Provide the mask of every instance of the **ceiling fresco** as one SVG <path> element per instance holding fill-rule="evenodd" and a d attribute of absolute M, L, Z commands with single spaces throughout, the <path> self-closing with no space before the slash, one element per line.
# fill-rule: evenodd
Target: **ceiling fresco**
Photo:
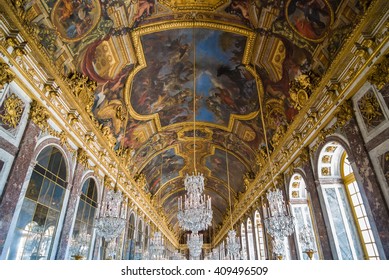
<path fill-rule="evenodd" d="M 356 17 L 363 10 L 360 1 L 320 0 L 235 0 L 231 1 L 107 0 L 40 0 L 24 2 L 28 18 L 43 49 L 65 76 L 74 71 L 84 74 L 97 83 L 92 113 L 112 149 L 128 148 L 128 168 L 135 177 L 143 174 L 146 181 L 145 189 L 156 207 L 162 207 L 167 220 L 177 227 L 176 210 L 178 196 L 184 195 L 183 180 L 186 173 L 192 173 L 195 167 L 206 176 L 206 193 L 212 196 L 216 227 L 221 224 L 229 208 L 229 191 L 232 197 L 231 207 L 245 190 L 245 178 L 253 179 L 260 169 L 265 155 L 267 138 L 269 152 L 275 149 L 285 131 L 298 115 L 299 102 L 290 92 L 291 84 L 299 75 L 313 72 L 323 74 L 342 45 L 342 40 L 350 30 Z M 227 157 L 229 164 L 229 180 L 227 180 Z"/>

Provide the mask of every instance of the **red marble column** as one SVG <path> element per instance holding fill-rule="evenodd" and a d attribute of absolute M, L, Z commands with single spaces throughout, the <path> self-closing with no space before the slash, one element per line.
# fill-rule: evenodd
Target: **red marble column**
<path fill-rule="evenodd" d="M 34 152 L 40 130 L 38 126 L 31 121 L 28 121 L 27 125 L 20 143 L 19 149 L 15 155 L 15 159 L 9 174 L 7 182 L 5 185 L 3 193 L 0 199 L 0 256 L 2 253 L 4 245 L 18 201 L 21 193 L 22 187 L 24 183 L 32 160 L 33 160 Z"/>
<path fill-rule="evenodd" d="M 56 259 L 65 259 L 66 250 L 71 239 L 71 231 L 75 215 L 77 202 L 80 196 L 82 188 L 82 182 L 81 182 L 83 174 L 86 168 L 81 164 L 77 162 L 73 179 L 72 184 L 69 184 L 68 189 L 70 190 L 70 194 L 68 202 L 66 206 L 66 210 L 63 224 L 59 243 L 56 256 Z"/>
<path fill-rule="evenodd" d="M 389 259 L 389 211 L 376 176 L 367 150 L 364 143 L 363 137 L 355 119 L 354 116 L 342 129 L 348 140 L 351 148 L 350 150 L 349 159 L 351 163 L 355 163 L 357 170 L 353 170 L 360 187 L 363 188 L 368 203 L 371 210 L 371 214 L 374 220 L 382 245 L 386 258 Z"/>
<path fill-rule="evenodd" d="M 329 239 L 325 222 L 321 206 L 320 208 L 321 203 L 319 197 L 318 189 L 320 188 L 320 184 L 318 180 L 315 179 L 314 173 L 312 167 L 309 160 L 305 162 L 301 167 L 304 171 L 305 175 L 304 179 L 306 184 L 306 188 L 310 195 L 311 201 L 311 205 L 312 203 L 311 209 L 313 213 L 316 226 L 319 236 L 319 240 L 320 244 L 317 245 L 321 247 L 322 256 L 324 260 L 332 260 L 333 257 L 330 246 Z"/>

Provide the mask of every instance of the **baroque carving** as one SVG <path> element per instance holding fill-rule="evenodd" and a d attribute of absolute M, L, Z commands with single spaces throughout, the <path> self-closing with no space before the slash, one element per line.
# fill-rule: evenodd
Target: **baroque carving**
<path fill-rule="evenodd" d="M 389 81 L 389 54 L 384 57 L 384 58 L 382 62 L 377 64 L 372 67 L 372 71 L 370 75 L 368 76 L 368 80 L 371 84 L 375 85 L 380 91 Z"/>
<path fill-rule="evenodd" d="M 87 113 L 93 118 L 92 109 L 94 102 L 94 92 L 97 87 L 97 83 L 86 76 L 75 72 L 74 73 L 70 73 L 66 79 L 74 95 L 79 103 L 81 103 Z"/>
<path fill-rule="evenodd" d="M 273 135 L 271 141 L 271 145 L 272 143 L 273 148 L 276 148 L 279 144 L 281 140 L 285 134 L 286 130 L 286 126 L 284 125 L 278 125 Z"/>
<path fill-rule="evenodd" d="M 24 104 L 23 102 L 16 94 L 12 93 L 9 97 L 5 99 L 4 104 L 4 113 L 0 114 L 0 118 L 4 124 L 5 124 L 13 128 L 16 128 L 20 122 L 21 118 L 24 108 Z"/>
<path fill-rule="evenodd" d="M 89 164 L 88 159 L 89 159 L 87 154 L 86 151 L 81 148 L 80 147 L 77 151 L 77 162 L 82 165 L 86 168 L 89 168 Z"/>
<path fill-rule="evenodd" d="M 6 84 L 8 84 L 14 80 L 15 76 L 15 74 L 11 72 L 9 65 L 6 63 L 0 62 L 0 90 L 3 89 Z"/>
<path fill-rule="evenodd" d="M 46 108 L 41 105 L 35 100 L 34 99 L 31 103 L 30 112 L 30 119 L 39 127 L 43 130 L 44 130 L 48 128 L 48 124 L 49 114 Z"/>
<path fill-rule="evenodd" d="M 372 91 L 368 91 L 358 102 L 358 106 L 362 116 L 368 127 L 369 126 L 377 126 L 384 119 L 383 117 L 383 113 L 381 109 L 380 105 L 375 95 Z"/>
<path fill-rule="evenodd" d="M 243 178 L 244 185 L 246 192 L 250 184 L 255 178 L 255 174 L 251 171 L 250 172 L 246 172 L 243 177 Z"/>
<path fill-rule="evenodd" d="M 292 81 L 290 83 L 290 87 L 289 91 L 291 100 L 292 98 L 292 103 L 295 109 L 300 110 L 307 104 L 309 97 L 318 83 L 319 79 L 318 75 L 311 71 L 300 75 Z"/>

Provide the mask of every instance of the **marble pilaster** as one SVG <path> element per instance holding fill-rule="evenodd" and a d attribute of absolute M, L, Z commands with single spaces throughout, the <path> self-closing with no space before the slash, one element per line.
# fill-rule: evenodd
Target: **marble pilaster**
<path fill-rule="evenodd" d="M 0 256 L 2 253 L 5 241 L 10 228 L 11 223 L 22 189 L 27 174 L 30 169 L 30 164 L 33 159 L 35 148 L 40 130 L 38 126 L 31 121 L 28 121 L 27 125 L 20 143 L 19 149 L 15 155 L 15 159 L 9 174 L 7 182 L 5 185 L 3 193 L 0 199 Z"/>

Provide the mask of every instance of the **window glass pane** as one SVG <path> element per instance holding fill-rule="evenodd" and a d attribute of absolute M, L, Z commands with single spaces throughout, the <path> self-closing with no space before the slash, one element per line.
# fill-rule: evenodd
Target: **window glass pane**
<path fill-rule="evenodd" d="M 28 199 L 25 199 L 22 206 L 18 219 L 18 221 L 16 227 L 22 229 L 24 229 L 27 225 L 27 224 L 31 222 L 35 210 L 36 204 L 36 203 Z"/>
<path fill-rule="evenodd" d="M 65 160 L 62 159 L 61 164 L 59 168 L 58 175 L 59 178 L 63 180 L 61 181 L 66 181 L 67 179 L 66 168 L 66 164 Z"/>
<path fill-rule="evenodd" d="M 361 206 L 359 206 L 355 207 L 355 209 L 356 217 L 359 218 L 363 216 L 363 212 Z"/>
<path fill-rule="evenodd" d="M 50 157 L 52 153 L 53 148 L 54 147 L 50 146 L 48 147 L 47 147 L 38 155 L 37 160 L 38 164 L 44 168 L 47 168 L 48 165 L 50 160 Z"/>
<path fill-rule="evenodd" d="M 26 193 L 26 197 L 36 201 L 38 198 L 40 191 L 43 179 L 42 175 L 38 173 L 35 171 L 33 171 L 28 187 Z"/>
<path fill-rule="evenodd" d="M 375 255 L 375 251 L 374 248 L 372 244 L 366 244 L 366 248 L 369 256 L 371 255 Z"/>
<path fill-rule="evenodd" d="M 348 184 L 348 187 L 350 195 L 354 194 L 356 191 L 354 185 L 355 184 Z"/>
<path fill-rule="evenodd" d="M 59 169 L 62 159 L 62 155 L 60 151 L 58 149 L 54 148 L 53 149 L 53 153 L 50 159 L 50 161 L 47 169 L 52 173 L 55 175 L 58 175 L 59 171 Z"/>
<path fill-rule="evenodd" d="M 51 203 L 51 207 L 57 210 L 59 210 L 62 204 L 64 192 L 64 189 L 61 187 L 57 185 L 56 184 L 54 191 Z"/>
<path fill-rule="evenodd" d="M 362 231 L 362 235 L 364 240 L 364 242 L 368 243 L 366 242 L 371 242 L 371 240 L 370 235 L 368 231 Z"/>
<path fill-rule="evenodd" d="M 353 205 L 359 205 L 359 203 L 358 198 L 356 194 L 352 195 L 351 197 Z"/>
<path fill-rule="evenodd" d="M 363 230 L 367 229 L 367 225 L 364 218 L 360 218 L 358 219 L 359 225 L 361 230 Z"/>
<path fill-rule="evenodd" d="M 53 194 L 54 190 L 54 184 L 53 182 L 46 179 L 45 179 L 42 187 L 40 197 L 38 198 L 38 202 L 47 206 L 49 206 L 51 201 L 51 198 Z"/>
<path fill-rule="evenodd" d="M 35 214 L 33 218 L 33 221 L 37 223 L 38 226 L 43 226 L 45 223 L 48 211 L 48 209 L 47 207 L 40 204 L 38 204 L 36 208 Z"/>

